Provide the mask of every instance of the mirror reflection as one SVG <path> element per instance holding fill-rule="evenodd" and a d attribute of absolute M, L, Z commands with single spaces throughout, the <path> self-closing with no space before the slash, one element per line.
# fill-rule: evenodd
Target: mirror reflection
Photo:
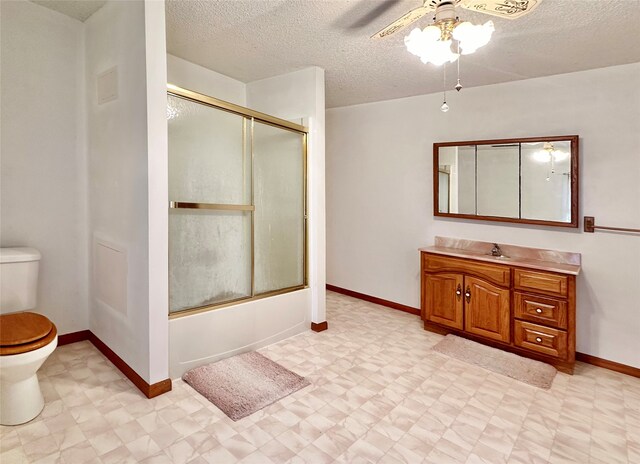
<path fill-rule="evenodd" d="M 565 222 L 571 222 L 571 149 L 569 140 L 559 142 L 550 142 L 523 144 L 522 149 L 522 168 L 521 172 L 522 192 L 521 208 L 523 217 L 534 219 Z"/>
<path fill-rule="evenodd" d="M 562 138 L 507 140 L 434 144 L 434 153 L 436 157 L 437 175 L 433 179 L 437 185 L 436 194 L 437 215 L 532 223 L 550 223 L 568 226 L 577 225 L 577 136 Z"/>

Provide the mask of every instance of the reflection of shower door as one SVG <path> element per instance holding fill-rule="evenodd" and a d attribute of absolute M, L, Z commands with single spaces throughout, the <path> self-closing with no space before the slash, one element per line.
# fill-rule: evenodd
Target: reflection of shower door
<path fill-rule="evenodd" d="M 207 308 L 303 287 L 306 283 L 305 171 L 306 135 L 303 131 L 283 127 L 241 114 L 239 106 L 231 111 L 211 106 L 211 98 L 203 102 L 182 98 L 171 91 L 168 98 L 169 164 L 169 193 L 171 204 L 169 220 L 169 246 L 170 312 Z"/>

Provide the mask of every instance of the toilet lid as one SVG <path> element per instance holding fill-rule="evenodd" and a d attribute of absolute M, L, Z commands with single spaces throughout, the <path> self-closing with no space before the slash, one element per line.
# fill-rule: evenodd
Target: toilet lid
<path fill-rule="evenodd" d="M 41 339 L 49 335 L 53 327 L 53 325 L 49 319 L 44 316 L 30 312 L 22 312 L 3 315 L 0 316 L 0 346 L 4 347 L 25 344 Z"/>

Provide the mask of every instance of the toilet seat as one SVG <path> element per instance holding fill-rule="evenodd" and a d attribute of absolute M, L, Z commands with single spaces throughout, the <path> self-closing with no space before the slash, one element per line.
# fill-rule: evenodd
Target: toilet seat
<path fill-rule="evenodd" d="M 57 337 L 57 330 L 55 326 L 49 319 L 42 315 L 30 312 L 22 312 L 20 313 L 13 313 L 4 315 L 0 315 L 0 356 L 21 354 L 36 350 L 45 346 L 52 342 Z"/>

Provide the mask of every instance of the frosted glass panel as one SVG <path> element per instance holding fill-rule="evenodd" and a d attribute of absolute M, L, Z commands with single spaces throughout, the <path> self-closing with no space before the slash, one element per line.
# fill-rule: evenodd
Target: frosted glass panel
<path fill-rule="evenodd" d="M 243 136 L 243 117 L 238 115 L 177 97 L 169 95 L 167 112 L 168 124 L 169 168 L 169 198 L 174 201 L 227 204 L 250 204 L 250 165 L 244 148 L 245 140 Z"/>
<path fill-rule="evenodd" d="M 170 312 L 213 304 L 249 296 L 251 295 L 251 212 L 239 211 L 184 210 L 171 209 L 169 219 L 169 248 Z"/>
<path fill-rule="evenodd" d="M 255 122 L 253 133 L 254 191 L 255 216 L 254 220 L 255 292 L 257 294 L 304 284 L 304 180 L 303 135 L 298 133 Z"/>
<path fill-rule="evenodd" d="M 519 210 L 519 144 L 512 144 L 508 145 L 477 145 L 477 215 L 517 218 L 520 217 Z"/>

